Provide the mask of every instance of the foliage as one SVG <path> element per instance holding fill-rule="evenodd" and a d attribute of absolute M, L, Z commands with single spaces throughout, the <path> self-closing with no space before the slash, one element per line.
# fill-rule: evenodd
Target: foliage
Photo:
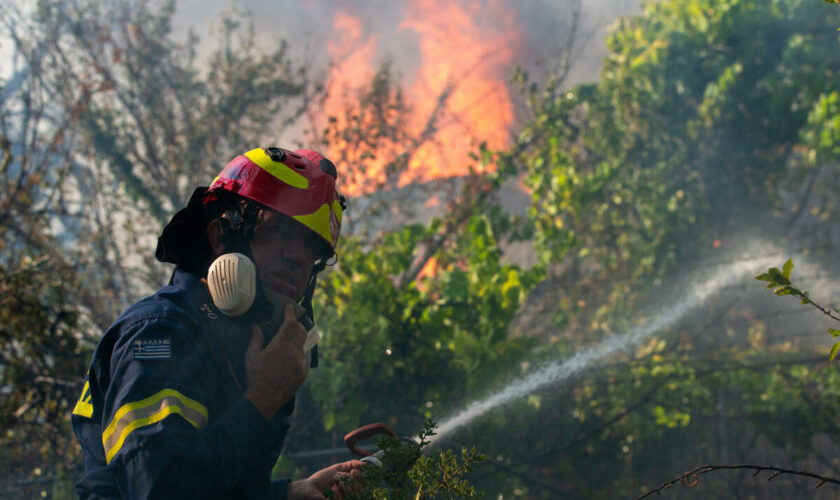
<path fill-rule="evenodd" d="M 289 61 L 286 44 L 278 40 L 269 51 L 258 50 L 258 37 L 239 12 L 226 12 L 219 21 L 215 44 L 189 32 L 186 42 L 177 41 L 173 32 L 174 0 L 146 2 L 84 0 L 62 1 L 39 1 L 26 16 L 14 4 L 2 7 L 8 22 L 6 32 L 15 42 L 14 48 L 24 62 L 9 81 L 39 81 L 51 99 L 48 113 L 59 115 L 55 120 L 42 120 L 48 135 L 55 136 L 54 145 L 19 142 L 37 153 L 64 143 L 74 170 L 64 178 L 63 190 L 76 216 L 66 222 L 63 236 L 67 247 L 74 247 L 90 258 L 85 269 L 87 279 L 116 294 L 108 309 L 95 317 L 110 318 L 143 293 L 165 281 L 165 270 L 147 251 L 138 259 L 130 259 L 138 243 L 145 248 L 154 246 L 154 235 L 197 185 L 208 185 L 229 159 L 278 134 L 303 113 L 297 100 L 309 80 L 303 69 Z M 199 62 L 199 48 L 207 48 L 207 52 Z M 31 110 L 26 116 L 40 116 Z"/>
<path fill-rule="evenodd" d="M 802 292 L 791 284 L 790 278 L 793 268 L 793 259 L 788 259 L 783 266 L 781 270 L 775 267 L 770 268 L 766 273 L 759 274 L 755 279 L 768 282 L 766 288 L 773 290 L 774 295 L 793 295 L 801 297 L 801 304 L 807 304 L 811 302 L 808 292 Z"/>
<path fill-rule="evenodd" d="M 485 457 L 474 450 L 469 451 L 465 448 L 461 450 L 460 462 L 450 449 L 440 453 L 435 457 L 423 456 L 422 452 L 431 442 L 429 438 L 435 435 L 436 424 L 430 418 L 425 423 L 416 440 L 404 439 L 388 436 L 378 439 L 377 444 L 382 452 L 381 465 L 366 463 L 359 477 L 345 479 L 344 484 L 349 493 L 341 497 L 347 500 L 363 500 L 367 499 L 388 500 L 443 498 L 450 499 L 473 498 L 483 498 L 482 494 L 461 477 L 473 469 L 472 464 L 482 462 Z M 326 493 L 328 498 L 335 498 L 335 494 L 331 491 Z"/>
<path fill-rule="evenodd" d="M 256 34 L 236 11 L 225 13 L 219 21 L 218 39 L 206 62 L 199 65 L 196 55 L 200 40 L 193 32 L 183 44 L 175 41 L 172 30 L 175 1 L 165 0 L 156 4 L 117 2 L 112 5 L 81 0 L 76 2 L 45 3 L 44 14 L 65 23 L 72 44 L 69 49 L 81 59 L 77 65 L 61 68 L 81 84 L 95 90 L 85 111 L 83 133 L 94 163 L 108 163 L 108 169 L 129 197 L 137 202 L 160 223 L 166 222 L 171 211 L 180 207 L 194 185 L 207 185 L 230 158 L 241 153 L 242 145 L 274 135 L 282 129 L 283 122 L 277 119 L 279 112 L 295 113 L 283 108 L 292 97 L 301 93 L 305 81 L 303 69 L 293 65 L 286 54 L 287 46 L 281 40 L 268 54 L 256 50 Z M 98 69 L 94 74 L 84 71 L 90 67 Z"/>
<path fill-rule="evenodd" d="M 831 147 L 836 111 L 832 94 L 838 91 L 837 12 L 829 6 L 812 1 L 696 0 L 646 3 L 644 14 L 620 19 L 610 36 L 600 82 L 563 89 L 551 82 L 539 86 L 522 73 L 516 78 L 526 92 L 531 119 L 520 132 L 513 163 L 522 166 L 525 185 L 532 191 L 531 215 L 535 241 L 542 261 L 561 269 L 570 284 L 586 278 L 605 285 L 593 300 L 621 317 L 632 309 L 624 290 L 627 285 L 641 290 L 684 263 L 734 244 L 734 234 L 750 234 L 756 226 L 796 228 L 814 239 L 826 229 L 818 224 L 839 214 L 830 186 L 836 186 L 836 158 Z M 562 312 L 576 315 L 575 300 Z M 819 217 L 806 219 L 809 209 Z"/>
<path fill-rule="evenodd" d="M 13 271 L 0 265 L 0 367 L 0 386 L 4 387 L 4 396 L 0 405 L 0 429 L 4 430 L 0 438 L 1 460 L 4 465 L 2 480 L 7 481 L 32 475 L 50 482 L 70 471 L 78 470 L 81 457 L 68 423 L 67 415 L 71 412 L 79 391 L 77 380 L 79 373 L 84 373 L 86 359 L 84 345 L 79 341 L 81 325 L 79 314 L 71 305 L 72 283 L 65 279 L 73 273 L 61 262 L 51 262 L 43 256 L 36 259 L 23 259 Z M 7 484 L 3 487 L 5 491 L 16 491 L 22 496 L 34 496 L 45 487 L 40 484 Z"/>
<path fill-rule="evenodd" d="M 339 246 L 339 262 L 321 277 L 315 298 L 318 325 L 325 337 L 322 343 L 322 370 L 313 371 L 306 391 L 314 400 L 299 414 L 306 415 L 305 431 L 292 438 L 291 449 L 299 442 L 335 447 L 340 441 L 340 429 L 355 428 L 363 421 L 376 420 L 412 427 L 463 398 L 485 380 L 526 352 L 530 339 L 507 339 L 508 325 L 531 287 L 541 279 L 541 269 L 525 270 L 504 262 L 497 240 L 508 230 L 488 194 L 492 189 L 486 180 L 476 177 L 461 180 L 461 196 L 447 198 L 443 216 L 426 223 L 404 224 L 411 203 L 404 203 L 397 186 L 415 152 L 434 136 L 449 93 L 438 95 L 438 105 L 421 132 L 413 133 L 406 124 L 408 108 L 389 64 L 383 64 L 368 84 L 353 90 L 356 98 L 347 100 L 342 113 L 330 117 L 319 144 L 334 151 L 339 164 L 345 166 L 348 186 L 364 191 L 379 190 L 360 200 L 352 200 L 344 218 L 349 227 Z M 393 227 L 392 215 L 403 227 Z M 488 162 L 485 156 L 474 160 Z M 359 181 L 370 183 L 360 188 Z"/>
<path fill-rule="evenodd" d="M 788 258 L 781 270 L 775 267 L 770 267 L 766 273 L 759 274 L 755 279 L 767 282 L 766 288 L 773 290 L 774 294 L 779 296 L 788 295 L 792 295 L 800 298 L 801 304 L 806 305 L 810 304 L 834 320 L 840 321 L 840 309 L 835 308 L 831 311 L 819 305 L 812 300 L 808 291 L 803 291 L 793 285 L 790 280 L 794 265 L 793 260 Z M 833 361 L 840 347 L 840 340 L 832 346 L 830 353 L 830 360 Z M 835 338 L 840 337 L 840 329 L 829 328 L 827 332 Z"/>
<path fill-rule="evenodd" d="M 389 426 L 406 419 L 409 426 L 418 418 L 431 415 L 432 407 L 448 401 L 452 404 L 464 397 L 523 350 L 530 341 L 507 339 L 507 326 L 530 288 L 539 278 L 539 270 L 526 271 L 502 262 L 491 225 L 485 216 L 472 216 L 458 235 L 449 234 L 448 245 L 427 258 L 427 267 L 413 278 L 409 275 L 417 247 L 440 233 L 444 223 L 438 219 L 428 226 L 412 225 L 385 235 L 380 245 L 367 251 L 358 240 L 343 240 L 339 265 L 322 277 L 319 295 L 319 329 L 326 335 L 323 344 L 324 369 L 312 372 L 310 390 L 323 409 L 322 422 L 327 432 L 358 426 L 359 421 L 388 419 Z M 318 440 L 314 434 L 308 440 Z"/>
<path fill-rule="evenodd" d="M 832 417 L 837 406 L 831 395 L 839 388 L 836 371 L 812 350 L 783 350 L 775 346 L 749 351 L 740 347 L 703 356 L 684 348 L 674 351 L 659 338 L 650 342 L 663 347 L 632 359 L 613 359 L 584 376 L 516 405 L 508 412 L 498 412 L 461 433 L 459 442 L 472 443 L 488 455 L 488 464 L 471 476 L 472 483 L 485 492 L 504 491 L 516 498 L 614 498 L 617 490 L 631 495 L 702 462 L 795 464 L 812 455 L 812 442 L 815 436 L 831 436 L 836 426 Z M 748 475 L 741 482 L 720 476 L 704 486 L 706 496 L 717 498 L 730 493 L 740 497 L 767 494 L 761 482 L 750 483 Z M 788 498 L 805 498 L 813 491 L 789 484 L 772 486 L 772 494 Z M 831 471 L 836 476 L 838 471 L 829 458 L 810 463 L 810 469 Z"/>
<path fill-rule="evenodd" d="M 648 2 L 642 15 L 620 19 L 608 39 L 608 53 L 599 82 L 565 88 L 553 82 L 532 82 L 528 73 L 517 73 L 531 114 L 508 157 L 533 195 L 530 216 L 536 248 L 549 276 L 524 304 L 538 320 L 517 327 L 524 331 L 543 330 L 543 355 L 551 360 L 644 321 L 653 298 L 665 293 L 662 284 L 687 271 L 688 262 L 726 263 L 742 241 L 757 238 L 816 247 L 832 245 L 837 206 L 836 97 L 838 90 L 837 12 L 823 3 L 809 1 L 695 0 Z M 763 313 L 736 296 L 727 303 L 716 295 L 702 306 L 708 321 L 691 329 L 680 325 L 657 334 L 648 347 L 653 350 L 636 361 L 620 356 L 603 375 L 589 374 L 518 404 L 515 410 L 484 420 L 480 432 L 465 431 L 462 436 L 517 473 L 533 476 L 531 466 L 544 465 L 540 478 L 569 477 L 570 481 L 539 483 L 522 476 L 518 486 L 523 497 L 613 498 L 616 491 L 631 492 L 663 480 L 649 471 L 689 468 L 727 454 L 730 462 L 753 455 L 777 457 L 774 463 L 799 459 L 814 449 L 809 440 L 831 431 L 822 422 L 833 414 L 824 404 L 820 377 L 831 372 L 810 357 L 811 349 L 787 339 L 785 327 L 762 320 Z M 822 373 L 810 382 L 790 378 L 786 359 L 807 358 L 797 370 Z M 715 488 L 719 494 L 746 496 L 745 485 L 721 478 Z M 527 430 L 534 422 L 555 421 L 559 429 L 544 446 L 543 429 Z M 485 491 L 513 490 L 499 479 L 475 480 Z M 736 445 L 726 443 L 721 431 L 744 438 Z M 770 416 L 788 421 L 788 427 L 767 424 Z M 506 435 L 504 447 L 482 437 Z M 667 314 L 670 306 L 666 298 L 655 314 Z M 780 455 L 780 449 L 794 449 L 793 455 Z"/>
<path fill-rule="evenodd" d="M 69 427 L 67 417 L 79 392 L 78 375 L 84 372 L 87 346 L 81 341 L 87 328 L 85 318 L 72 299 L 78 288 L 75 271 L 56 250 L 60 245 L 46 232 L 48 221 L 39 208 L 48 187 L 55 181 L 43 166 L 30 162 L 36 159 L 13 155 L 11 142 L 0 134 L 0 179 L 3 195 L 0 205 L 0 233 L 6 236 L 0 243 L 0 384 L 3 396 L 0 400 L 0 460 L 4 464 L 2 476 L 3 490 L 24 497 L 31 497 L 48 490 L 55 479 L 79 468 L 80 453 Z M 24 477 L 34 477 L 37 481 L 19 482 Z M 32 134 L 33 144 L 39 136 Z"/>

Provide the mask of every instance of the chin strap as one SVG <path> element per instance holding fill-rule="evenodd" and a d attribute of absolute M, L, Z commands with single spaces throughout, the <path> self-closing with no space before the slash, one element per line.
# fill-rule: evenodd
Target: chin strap
<path fill-rule="evenodd" d="M 306 315 L 313 324 L 315 323 L 312 303 L 312 299 L 317 283 L 317 276 L 326 266 L 327 259 L 323 259 L 316 264 L 311 273 L 308 284 L 301 302 L 301 306 L 306 310 Z M 317 344 L 311 349 L 310 368 L 317 368 L 319 361 L 318 348 Z"/>

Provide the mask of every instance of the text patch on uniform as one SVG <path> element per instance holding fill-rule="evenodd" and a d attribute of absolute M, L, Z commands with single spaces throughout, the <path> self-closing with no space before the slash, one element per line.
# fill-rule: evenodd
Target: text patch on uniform
<path fill-rule="evenodd" d="M 134 346 L 133 356 L 135 360 L 163 360 L 171 358 L 171 338 L 163 339 L 135 339 Z"/>

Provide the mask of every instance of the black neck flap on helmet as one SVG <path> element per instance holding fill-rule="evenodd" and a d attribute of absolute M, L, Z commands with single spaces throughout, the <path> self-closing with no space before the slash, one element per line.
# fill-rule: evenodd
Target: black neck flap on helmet
<path fill-rule="evenodd" d="M 164 228 L 156 247 L 155 256 L 158 261 L 171 263 L 188 272 L 202 276 L 206 274 L 208 260 L 212 254 L 206 235 L 206 227 L 208 222 L 203 203 L 208 187 L 197 187 L 192 194 L 186 207 L 177 212 Z"/>

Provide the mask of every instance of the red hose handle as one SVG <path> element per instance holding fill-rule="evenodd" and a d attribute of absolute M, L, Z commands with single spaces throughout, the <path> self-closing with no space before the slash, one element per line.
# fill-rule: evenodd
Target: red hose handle
<path fill-rule="evenodd" d="M 356 446 L 358 442 L 380 434 L 391 435 L 389 436 L 395 437 L 395 433 L 383 423 L 374 423 L 366 425 L 348 433 L 344 438 L 344 442 L 350 451 L 358 456 L 364 457 L 372 455 L 372 453 Z"/>

